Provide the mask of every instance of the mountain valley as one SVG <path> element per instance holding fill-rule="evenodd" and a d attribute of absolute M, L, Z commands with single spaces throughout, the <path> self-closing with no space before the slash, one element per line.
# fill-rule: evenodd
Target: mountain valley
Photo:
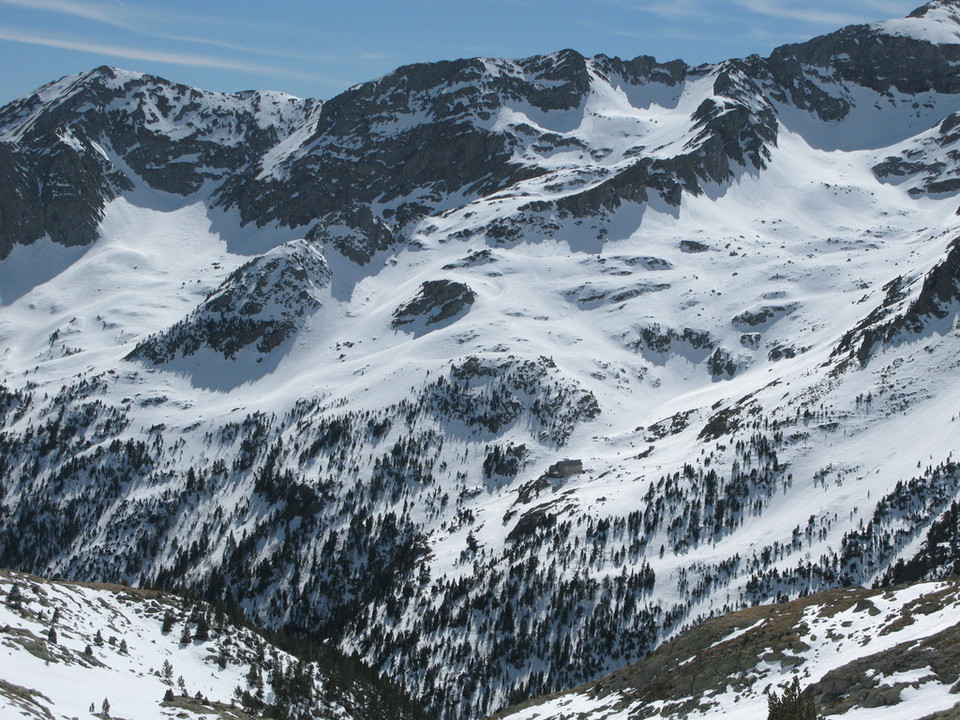
<path fill-rule="evenodd" d="M 844 587 L 880 603 L 898 585 L 960 575 L 960 174 L 960 2 L 935 0 L 902 19 L 848 28 L 771 53 L 707 65 L 583 56 L 571 50 L 519 60 L 479 58 L 404 67 L 324 102 L 256 91 L 224 96 L 109 66 L 60 79 L 0 111 L 0 567 L 40 576 L 181 592 L 238 609 L 263 627 L 328 645 L 371 666 L 441 719 L 477 718 L 622 671 L 706 620 L 778 603 L 771 612 L 813 613 L 801 598 Z M 603 706 L 639 714 L 630 703 Z"/>

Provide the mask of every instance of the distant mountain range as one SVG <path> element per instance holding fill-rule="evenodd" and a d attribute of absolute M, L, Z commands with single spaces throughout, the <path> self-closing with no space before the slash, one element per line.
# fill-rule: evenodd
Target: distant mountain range
<path fill-rule="evenodd" d="M 621 669 L 708 617 L 833 588 L 938 579 L 959 572 L 960 421 L 960 2 L 937 0 L 900 19 L 848 28 L 773 53 L 700 66 L 562 52 L 520 60 L 480 58 L 406 67 L 324 102 L 268 93 L 215 94 L 111 67 L 66 77 L 0 109 L 0 566 L 52 577 L 179 589 L 238 607 L 267 627 L 329 643 L 381 671 L 444 720 L 479 717 L 540 694 L 564 690 Z"/>

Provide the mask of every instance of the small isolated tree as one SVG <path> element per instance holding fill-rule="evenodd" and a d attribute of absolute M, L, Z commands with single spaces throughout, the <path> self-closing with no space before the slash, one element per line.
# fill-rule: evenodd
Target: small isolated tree
<path fill-rule="evenodd" d="M 102 647 L 104 644 L 104 640 L 102 634 L 102 630 L 98 629 L 94 637 L 94 642 L 98 647 Z"/>
<path fill-rule="evenodd" d="M 165 613 L 163 618 L 161 632 L 165 634 L 169 633 L 172 631 L 175 621 L 173 613 L 168 609 Z"/>
<path fill-rule="evenodd" d="M 195 639 L 199 641 L 208 641 L 210 638 L 210 624 L 206 614 L 200 613 L 196 622 L 196 629 L 194 635 Z"/>
<path fill-rule="evenodd" d="M 21 606 L 23 599 L 22 591 L 17 583 L 13 583 L 7 595 L 7 601 L 10 606 L 17 608 Z"/>
<path fill-rule="evenodd" d="M 58 644 L 58 636 L 55 628 L 50 626 L 47 636 L 47 640 L 52 644 Z"/>
<path fill-rule="evenodd" d="M 773 691 L 768 698 L 768 720 L 817 720 L 818 716 L 812 694 L 801 690 L 799 680 L 796 676 L 784 689 L 781 695 Z"/>
<path fill-rule="evenodd" d="M 189 626 L 185 623 L 180 639 L 180 644 L 189 644 L 192 640 L 192 636 L 189 629 Z"/>
<path fill-rule="evenodd" d="M 127 654 L 128 652 L 128 647 L 127 643 L 125 639 L 121 639 L 119 649 L 119 653 L 122 654 Z"/>
<path fill-rule="evenodd" d="M 175 700 L 175 696 L 172 689 L 168 688 L 164 695 L 163 702 L 171 702 Z"/>
<path fill-rule="evenodd" d="M 101 712 L 104 717 L 110 717 L 110 704 L 108 699 L 104 697 L 101 707 Z"/>

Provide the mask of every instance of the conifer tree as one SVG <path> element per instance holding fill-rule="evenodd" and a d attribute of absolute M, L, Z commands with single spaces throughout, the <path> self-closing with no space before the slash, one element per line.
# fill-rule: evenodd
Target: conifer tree
<path fill-rule="evenodd" d="M 210 624 L 206 614 L 201 612 L 196 623 L 196 628 L 194 636 L 196 640 L 202 641 L 206 641 L 210 639 L 209 629 L 210 631 Z"/>
<path fill-rule="evenodd" d="M 23 595 L 18 584 L 14 583 L 8 593 L 7 598 L 8 604 L 12 607 L 18 608 L 22 605 Z"/>
<path fill-rule="evenodd" d="M 817 720 L 818 716 L 811 692 L 805 692 L 800 689 L 799 679 L 795 676 L 790 684 L 788 684 L 781 695 L 774 692 L 768 697 L 768 720 Z"/>

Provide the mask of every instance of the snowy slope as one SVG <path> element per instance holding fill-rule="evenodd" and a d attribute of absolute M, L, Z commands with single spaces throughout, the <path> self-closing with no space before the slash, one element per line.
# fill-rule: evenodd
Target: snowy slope
<path fill-rule="evenodd" d="M 830 591 L 781 605 L 763 606 L 714 619 L 664 645 L 643 661 L 584 687 L 496 715 L 503 720 L 525 720 L 679 718 L 767 717 L 768 696 L 775 691 L 779 696 L 795 677 L 804 691 L 812 695 L 818 712 L 830 717 L 910 720 L 931 717 L 953 717 L 960 704 L 956 696 L 958 618 L 960 614 L 958 588 L 955 582 L 901 586 L 894 589 Z"/>
<path fill-rule="evenodd" d="M 569 687 L 620 668 L 706 616 L 828 588 L 940 577 L 956 571 L 958 470 L 960 255 L 954 126 L 960 107 L 960 46 L 950 39 L 956 3 L 938 2 L 892 25 L 854 26 L 771 54 L 702 67 L 561 53 L 521 60 L 476 59 L 407 67 L 321 104 L 260 94 L 224 97 L 109 68 L 56 82 L 0 111 L 0 150 L 34 173 L 2 182 L 0 209 L 59 208 L 42 194 L 20 197 L 19 187 L 87 188 L 93 234 L 67 237 L 57 220 L 0 226 L 8 252 L 0 268 L 0 562 L 19 569 L 74 578 L 190 588 L 237 605 L 270 626 L 323 639 L 376 665 L 444 717 L 479 716 L 522 698 Z M 60 152 L 95 160 L 97 166 L 43 163 Z"/>
<path fill-rule="evenodd" d="M 263 637 L 203 603 L 193 603 L 176 595 L 116 586 L 55 583 L 25 574 L 0 571 L 0 591 L 5 599 L 0 609 L 0 713 L 5 717 L 49 718 L 129 717 L 141 720 L 210 716 L 226 718 L 277 717 L 346 720 L 350 718 L 417 717 L 401 698 L 387 695 L 367 677 L 358 677 L 348 661 L 329 657 L 318 662 L 298 658 L 277 648 Z"/>

